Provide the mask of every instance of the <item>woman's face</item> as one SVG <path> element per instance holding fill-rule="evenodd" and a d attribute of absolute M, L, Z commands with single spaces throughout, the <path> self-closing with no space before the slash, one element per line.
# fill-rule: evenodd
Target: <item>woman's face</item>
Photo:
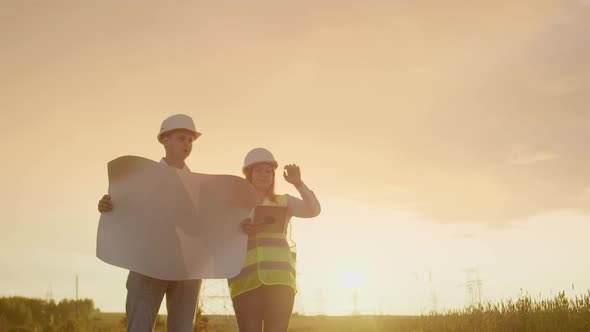
<path fill-rule="evenodd" d="M 257 189 L 265 191 L 269 189 L 272 185 L 274 181 L 274 169 L 273 165 L 267 164 L 257 164 L 253 166 L 252 175 L 252 183 Z"/>

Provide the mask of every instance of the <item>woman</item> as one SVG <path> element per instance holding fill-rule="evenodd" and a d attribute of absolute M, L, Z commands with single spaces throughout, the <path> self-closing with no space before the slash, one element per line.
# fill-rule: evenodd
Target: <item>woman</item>
<path fill-rule="evenodd" d="M 265 224 L 248 219 L 242 222 L 241 227 L 248 235 L 248 250 L 241 273 L 228 281 L 240 332 L 257 332 L 264 331 L 268 332 L 287 331 L 293 307 L 296 288 L 295 258 L 288 241 L 286 230 L 270 232 Z M 247 154 L 242 170 L 246 178 L 257 190 L 259 197 L 259 205 L 274 206 L 284 206 L 287 210 L 287 224 L 291 217 L 308 218 L 317 216 L 320 212 L 320 205 L 314 194 L 302 181 L 299 167 L 295 165 L 285 165 L 283 177 L 288 183 L 293 184 L 300 194 L 302 199 L 286 195 L 278 195 L 274 194 L 275 174 L 278 164 L 271 152 L 263 148 L 255 148 Z"/>

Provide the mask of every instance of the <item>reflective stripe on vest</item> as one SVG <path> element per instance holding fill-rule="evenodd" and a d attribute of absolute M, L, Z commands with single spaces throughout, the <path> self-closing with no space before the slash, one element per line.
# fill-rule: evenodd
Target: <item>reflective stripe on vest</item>
<path fill-rule="evenodd" d="M 288 242 L 286 238 L 286 233 L 276 233 L 264 232 L 249 237 L 246 257 L 241 272 L 235 277 L 228 279 L 231 298 L 263 285 L 284 285 L 292 287 L 295 291 L 295 262 L 290 250 Z M 266 198 L 263 205 L 280 206 L 287 206 L 287 195 L 277 195 L 277 202 L 272 202 Z"/>
<path fill-rule="evenodd" d="M 257 247 L 257 246 L 266 247 L 284 247 L 288 248 L 289 246 L 287 240 L 283 238 L 282 239 L 270 238 L 262 238 L 258 239 L 254 238 L 249 238 L 248 242 L 248 246 L 247 249 L 253 249 Z"/>
<path fill-rule="evenodd" d="M 250 266 L 243 267 L 239 275 L 235 277 L 230 279 L 230 282 L 244 277 L 249 274 L 257 272 L 258 269 L 269 270 L 285 270 L 295 274 L 295 270 L 290 263 L 286 262 L 267 261 L 264 261 L 257 263 L 249 265 Z"/>

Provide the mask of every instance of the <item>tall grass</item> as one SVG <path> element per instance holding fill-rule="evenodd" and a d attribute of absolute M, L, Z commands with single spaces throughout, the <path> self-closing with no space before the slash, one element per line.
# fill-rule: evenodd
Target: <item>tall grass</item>
<path fill-rule="evenodd" d="M 445 331 L 454 332 L 501 332 L 518 332 L 522 331 L 555 332 L 567 331 L 576 332 L 590 332 L 590 292 L 570 300 L 565 296 L 565 292 L 560 293 L 552 299 L 546 300 L 533 300 L 528 294 L 522 295 L 515 301 L 509 300 L 494 304 L 489 303 L 482 305 L 466 308 L 462 310 L 450 311 L 440 315 L 422 316 L 421 331 L 428 332 L 441 332 Z"/>
<path fill-rule="evenodd" d="M 526 293 L 516 299 L 490 303 L 442 313 L 419 316 L 354 316 L 338 317 L 320 316 L 316 317 L 293 315 L 289 332 L 371 332 L 544 332 L 590 332 L 590 290 L 586 294 L 568 299 L 563 291 L 550 300 L 535 300 Z M 84 322 L 72 319 L 73 315 L 70 301 L 65 301 L 63 305 L 23 298 L 0 298 L 0 332 L 17 331 L 68 331 L 77 332 L 88 331 L 117 332 L 124 331 L 124 313 L 106 314 L 95 311 L 86 318 Z M 201 316 L 196 321 L 200 332 L 216 332 L 236 331 L 235 317 L 229 316 Z M 85 317 L 92 311 L 90 306 L 89 312 L 79 313 L 80 317 Z M 160 326 L 166 321 L 161 317 Z M 55 322 L 47 317 L 55 317 Z M 91 306 L 91 300 L 85 301 Z M 60 307 L 65 312 L 60 314 Z"/>

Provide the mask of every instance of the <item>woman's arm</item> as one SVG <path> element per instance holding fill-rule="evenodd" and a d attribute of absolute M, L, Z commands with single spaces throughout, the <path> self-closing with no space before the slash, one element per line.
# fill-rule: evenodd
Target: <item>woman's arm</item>
<path fill-rule="evenodd" d="M 321 211 L 321 207 L 319 202 L 313 191 L 308 188 L 302 181 L 301 184 L 296 187 L 300 194 L 302 199 L 288 195 L 287 196 L 288 207 L 290 215 L 295 217 L 304 218 L 311 218 L 315 217 L 319 215 Z"/>
<path fill-rule="evenodd" d="M 301 175 L 299 167 L 293 164 L 285 165 L 284 177 L 287 182 L 293 184 L 299 192 L 302 198 L 301 199 L 287 195 L 287 200 L 289 212 L 291 216 L 303 218 L 311 218 L 317 216 L 322 211 L 318 200 L 313 191 L 310 190 L 301 179 Z"/>

